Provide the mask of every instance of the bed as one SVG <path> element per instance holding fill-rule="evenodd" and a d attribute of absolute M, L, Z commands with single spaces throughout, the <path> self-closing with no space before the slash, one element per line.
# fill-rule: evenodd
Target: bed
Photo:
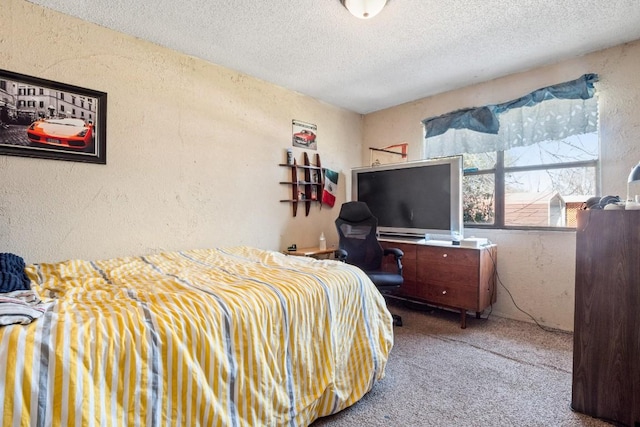
<path fill-rule="evenodd" d="M 42 316 L 27 325 L 13 325 L 0 327 L 0 396 L 2 426 L 32 425 L 263 426 L 307 426 L 319 417 L 333 414 L 355 403 L 384 377 L 385 367 L 393 342 L 392 319 L 383 298 L 363 272 L 352 266 L 335 261 L 298 257 L 247 247 L 170 252 L 97 261 L 74 260 L 27 265 L 25 270 L 32 287 L 49 306 Z"/>

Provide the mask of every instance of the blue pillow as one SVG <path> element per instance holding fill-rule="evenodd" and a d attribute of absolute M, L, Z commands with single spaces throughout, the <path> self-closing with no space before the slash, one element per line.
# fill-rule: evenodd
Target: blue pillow
<path fill-rule="evenodd" d="M 5 293 L 20 290 L 30 290 L 30 281 L 25 272 L 25 261 L 20 257 L 11 253 L 0 253 L 0 292 Z"/>

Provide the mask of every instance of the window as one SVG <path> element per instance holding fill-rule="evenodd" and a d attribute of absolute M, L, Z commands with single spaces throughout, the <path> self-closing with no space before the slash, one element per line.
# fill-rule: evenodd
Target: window
<path fill-rule="evenodd" d="M 597 75 L 586 75 L 579 79 L 536 91 L 522 98 L 507 103 L 459 111 L 425 121 L 425 157 L 429 158 L 463 154 L 464 161 L 463 197 L 465 226 L 472 227 L 520 228 L 576 228 L 576 212 L 589 197 L 598 194 L 599 148 L 597 129 L 597 99 L 594 95 L 593 82 L 597 81 Z"/>
<path fill-rule="evenodd" d="M 582 203 L 591 196 L 597 194 L 598 136 L 596 131 L 559 140 L 546 141 L 528 146 L 512 148 L 508 150 L 485 153 L 463 153 L 465 173 L 463 180 L 464 221 L 466 226 L 487 225 L 502 227 L 576 227 L 575 215 Z M 496 183 L 503 183 L 497 188 Z"/>

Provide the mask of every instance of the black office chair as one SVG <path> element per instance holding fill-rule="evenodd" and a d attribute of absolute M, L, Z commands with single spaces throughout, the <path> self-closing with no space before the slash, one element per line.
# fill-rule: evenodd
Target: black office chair
<path fill-rule="evenodd" d="M 401 286 L 403 282 L 401 257 L 405 254 L 399 248 L 390 248 L 384 249 L 376 239 L 378 220 L 371 212 L 366 203 L 354 201 L 345 203 L 341 207 L 339 215 L 335 222 L 339 237 L 339 248 L 336 252 L 336 256 L 339 260 L 356 266 L 363 270 L 379 290 L 384 293 Z M 394 255 L 397 271 L 391 272 L 382 270 L 383 256 Z M 392 314 L 394 325 L 402 326 L 401 316 Z"/>

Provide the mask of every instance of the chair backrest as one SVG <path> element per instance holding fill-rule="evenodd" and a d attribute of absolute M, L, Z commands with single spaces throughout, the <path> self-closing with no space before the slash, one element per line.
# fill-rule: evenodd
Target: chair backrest
<path fill-rule="evenodd" d="M 371 212 L 366 203 L 354 201 L 342 204 L 338 218 L 334 221 L 339 235 L 339 248 L 348 252 L 346 262 L 350 264 L 355 265 L 365 271 L 369 271 L 380 270 L 383 256 L 383 249 L 379 243 L 376 235 L 378 220 Z"/>

